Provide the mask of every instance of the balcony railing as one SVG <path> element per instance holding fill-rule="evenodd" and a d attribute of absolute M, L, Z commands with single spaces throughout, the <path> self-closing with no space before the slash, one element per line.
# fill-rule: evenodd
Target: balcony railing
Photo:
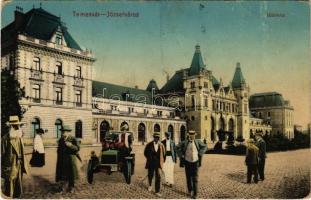
<path fill-rule="evenodd" d="M 42 80 L 42 70 L 35 70 L 31 69 L 31 77 L 29 78 L 37 80 Z"/>
<path fill-rule="evenodd" d="M 64 75 L 60 74 L 54 74 L 54 82 L 63 84 L 64 82 Z"/>
<path fill-rule="evenodd" d="M 83 78 L 75 77 L 74 78 L 74 86 L 84 87 L 83 86 Z"/>

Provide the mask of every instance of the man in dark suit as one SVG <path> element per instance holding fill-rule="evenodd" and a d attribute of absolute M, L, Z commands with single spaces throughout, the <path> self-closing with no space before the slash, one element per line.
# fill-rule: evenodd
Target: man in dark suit
<path fill-rule="evenodd" d="M 258 153 L 259 151 L 256 145 L 255 146 L 255 142 L 253 139 L 249 139 L 247 142 L 247 146 L 246 153 L 245 163 L 247 166 L 247 183 L 251 183 L 252 175 L 254 175 L 254 182 L 257 183 L 258 181 Z"/>
<path fill-rule="evenodd" d="M 163 168 L 163 164 L 165 159 L 165 149 L 163 144 L 159 141 L 160 137 L 160 133 L 158 132 L 153 133 L 154 140 L 150 142 L 146 145 L 144 152 L 144 156 L 146 157 L 146 164 L 145 168 L 148 169 L 148 180 L 149 184 L 148 191 L 152 192 L 152 180 L 155 173 L 155 194 L 159 197 L 163 196 L 160 193 L 160 185 L 161 181 L 160 172 Z"/>
<path fill-rule="evenodd" d="M 256 134 L 255 139 L 256 137 L 256 146 L 258 147 L 259 151 L 259 156 L 258 154 L 259 159 L 258 164 L 258 169 L 260 180 L 262 180 L 263 181 L 265 177 L 264 176 L 265 161 L 266 157 L 266 143 L 262 137 L 262 135 L 260 134 Z"/>
<path fill-rule="evenodd" d="M 177 159 L 175 142 L 174 141 L 171 137 L 171 132 L 165 132 L 165 137 L 166 137 L 162 142 L 163 146 L 164 144 L 166 155 L 165 160 L 163 168 L 163 171 L 165 175 L 165 181 L 168 186 L 172 187 L 172 186 L 174 183 L 174 166 L 176 162 Z"/>
<path fill-rule="evenodd" d="M 180 157 L 181 167 L 185 167 L 185 171 L 186 175 L 188 191 L 192 199 L 197 197 L 198 179 L 198 170 L 201 165 L 202 156 L 203 156 L 206 151 L 207 147 L 201 140 L 197 139 L 195 139 L 195 135 L 196 135 L 195 131 L 189 131 L 188 136 L 186 140 L 179 143 L 176 148 L 178 156 Z"/>

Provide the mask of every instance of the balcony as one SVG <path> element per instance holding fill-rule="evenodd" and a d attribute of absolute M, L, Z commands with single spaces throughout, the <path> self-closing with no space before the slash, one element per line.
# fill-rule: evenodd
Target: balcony
<path fill-rule="evenodd" d="M 54 72 L 54 82 L 53 83 L 65 84 L 64 83 L 64 75 L 62 74 L 55 74 Z"/>
<path fill-rule="evenodd" d="M 75 77 L 74 78 L 74 86 L 81 87 L 83 87 L 83 78 Z"/>
<path fill-rule="evenodd" d="M 31 69 L 31 74 L 30 79 L 43 81 L 42 78 L 42 70 L 35 70 Z"/>

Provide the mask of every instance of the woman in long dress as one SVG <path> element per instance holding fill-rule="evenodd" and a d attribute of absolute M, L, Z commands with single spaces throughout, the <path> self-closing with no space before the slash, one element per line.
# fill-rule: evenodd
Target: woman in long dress
<path fill-rule="evenodd" d="M 34 142 L 32 158 L 30 162 L 31 166 L 34 167 L 41 167 L 45 165 L 45 152 L 43 143 L 42 138 L 42 134 L 44 134 L 44 130 L 40 128 L 38 129 L 36 129 L 36 134 L 34 140 Z"/>

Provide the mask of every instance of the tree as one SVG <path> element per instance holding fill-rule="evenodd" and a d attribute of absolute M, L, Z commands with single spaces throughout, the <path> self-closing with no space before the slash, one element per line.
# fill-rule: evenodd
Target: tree
<path fill-rule="evenodd" d="M 1 137 L 8 132 L 8 128 L 10 128 L 5 123 L 9 121 L 9 117 L 13 115 L 17 115 L 21 119 L 22 115 L 23 115 L 21 107 L 19 103 L 19 99 L 23 96 L 23 92 L 20 88 L 19 82 L 18 82 L 15 77 L 14 72 L 15 71 L 5 68 L 1 71 Z"/>

